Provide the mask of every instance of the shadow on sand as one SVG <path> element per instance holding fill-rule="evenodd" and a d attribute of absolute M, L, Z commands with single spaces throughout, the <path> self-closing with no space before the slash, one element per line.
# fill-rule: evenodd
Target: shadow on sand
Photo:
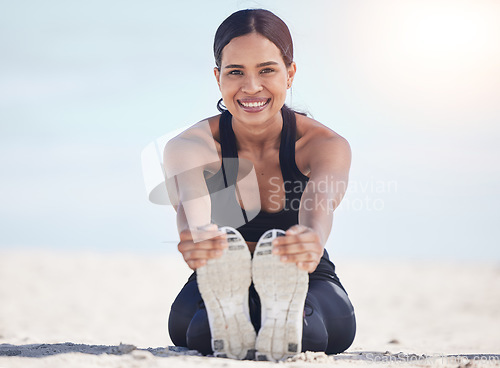
<path fill-rule="evenodd" d="M 163 348 L 153 348 L 141 349 L 134 346 L 134 345 L 122 344 L 114 346 L 106 345 L 96 345 L 78 344 L 67 342 L 66 343 L 46 344 L 13 345 L 9 344 L 0 344 L 0 357 L 22 357 L 39 358 L 53 355 L 71 353 L 79 353 L 95 355 L 107 354 L 116 355 L 122 355 L 131 353 L 134 351 L 144 351 L 158 357 L 189 356 L 199 356 L 200 354 L 196 351 L 181 347 L 170 346 Z M 306 352 L 288 360 L 290 361 L 329 362 L 347 360 L 359 360 L 371 362 L 386 363 L 394 362 L 409 363 L 430 363 L 440 360 L 444 363 L 457 363 L 459 366 L 471 362 L 486 361 L 500 363 L 500 354 L 429 355 L 407 354 L 402 352 L 397 353 L 374 351 L 354 351 L 328 356 L 322 353 L 318 353 Z"/>
<path fill-rule="evenodd" d="M 156 348 L 140 349 L 133 345 L 126 344 L 122 344 L 114 346 L 106 345 L 98 345 L 78 344 L 67 342 L 66 343 L 44 344 L 13 345 L 9 344 L 0 344 L 0 356 L 9 356 L 39 358 L 53 355 L 71 353 L 79 353 L 95 355 L 107 354 L 118 355 L 128 354 L 136 350 L 143 351 L 147 351 L 156 356 L 164 357 L 182 355 L 201 355 L 196 351 L 190 350 L 186 348 L 169 346 L 165 348 Z"/>

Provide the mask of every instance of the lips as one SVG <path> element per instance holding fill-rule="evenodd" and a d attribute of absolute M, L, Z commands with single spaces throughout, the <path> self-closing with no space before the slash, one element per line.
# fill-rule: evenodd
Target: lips
<path fill-rule="evenodd" d="M 259 112 L 266 108 L 269 103 L 271 100 L 271 98 L 253 98 L 249 99 L 245 99 L 237 100 L 237 101 L 239 105 L 244 111 L 251 112 Z"/>

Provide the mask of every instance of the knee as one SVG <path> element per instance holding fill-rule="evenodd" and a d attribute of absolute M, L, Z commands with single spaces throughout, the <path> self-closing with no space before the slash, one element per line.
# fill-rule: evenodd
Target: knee
<path fill-rule="evenodd" d="M 325 352 L 328 354 L 336 354 L 344 351 L 350 347 L 354 339 L 356 330 L 356 324 L 354 310 L 350 301 L 345 291 L 336 284 L 328 282 L 319 281 L 310 286 L 309 302 L 319 314 L 326 330 L 328 343 Z"/>
<path fill-rule="evenodd" d="M 337 318 L 335 322 L 335 328 L 331 329 L 328 340 L 328 346 L 326 350 L 326 354 L 337 354 L 343 352 L 349 348 L 353 342 L 355 337 L 356 329 L 356 323 L 354 313 L 350 316 L 348 316 L 341 318 Z"/>
<path fill-rule="evenodd" d="M 190 323 L 186 333 L 186 337 L 187 347 L 192 350 L 196 350 L 204 355 L 208 355 L 213 353 L 211 342 L 211 334 L 206 309 L 200 309 L 194 316 Z"/>
<path fill-rule="evenodd" d="M 302 352 L 311 351 L 322 352 L 326 351 L 328 342 L 328 334 L 326 328 L 320 315 L 307 305 L 305 307 L 305 316 L 303 325 L 302 346 Z"/>
<path fill-rule="evenodd" d="M 168 329 L 170 337 L 175 346 L 180 346 L 187 347 L 186 334 L 189 326 L 196 312 L 200 309 L 201 301 L 201 296 L 199 293 L 196 282 L 188 282 L 177 296 L 171 307 L 168 322 Z"/>
<path fill-rule="evenodd" d="M 180 346 L 187 347 L 186 336 L 186 331 L 191 319 L 189 316 L 185 316 L 180 312 L 171 307 L 168 322 L 168 329 L 171 341 L 176 346 Z"/>

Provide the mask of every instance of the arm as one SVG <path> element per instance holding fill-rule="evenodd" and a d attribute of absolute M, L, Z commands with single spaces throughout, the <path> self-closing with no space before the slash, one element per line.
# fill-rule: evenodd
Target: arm
<path fill-rule="evenodd" d="M 218 158 L 216 150 L 214 155 L 207 151 L 207 146 L 198 139 L 188 139 L 181 137 L 177 137 L 168 142 L 164 151 L 164 162 L 168 194 L 177 213 L 177 223 L 180 239 L 178 247 L 189 267 L 193 270 L 204 265 L 208 259 L 221 256 L 223 249 L 227 247 L 225 239 L 225 234 L 219 231 L 216 225 L 211 224 L 211 206 L 210 197 L 204 177 L 204 169 L 208 159 Z"/>
<path fill-rule="evenodd" d="M 320 243 L 324 246 L 329 236 L 333 221 L 334 211 L 340 203 L 346 192 L 351 161 L 351 152 L 349 144 L 344 138 L 339 137 L 325 139 L 319 146 L 313 160 L 311 160 L 311 172 L 310 179 L 303 194 L 299 215 L 299 224 L 311 228 L 318 234 Z"/>
<path fill-rule="evenodd" d="M 299 224 L 288 229 L 285 236 L 274 240 L 274 253 L 282 256 L 282 260 L 286 262 L 295 262 L 299 268 L 312 272 L 316 269 L 322 256 L 324 247 L 331 230 L 333 219 L 333 212 L 340 203 L 346 191 L 351 160 L 351 151 L 348 142 L 341 136 L 317 136 L 310 144 L 311 150 L 306 153 L 309 158 L 310 178 L 301 199 L 301 205 L 299 211 Z"/>

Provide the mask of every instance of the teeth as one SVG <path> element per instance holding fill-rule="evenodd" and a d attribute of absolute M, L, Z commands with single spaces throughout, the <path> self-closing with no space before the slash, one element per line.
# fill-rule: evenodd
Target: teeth
<path fill-rule="evenodd" d="M 250 102 L 252 103 L 241 102 L 241 104 L 245 107 L 260 107 L 264 106 L 267 102 L 268 101 L 264 101 L 260 102 Z"/>

